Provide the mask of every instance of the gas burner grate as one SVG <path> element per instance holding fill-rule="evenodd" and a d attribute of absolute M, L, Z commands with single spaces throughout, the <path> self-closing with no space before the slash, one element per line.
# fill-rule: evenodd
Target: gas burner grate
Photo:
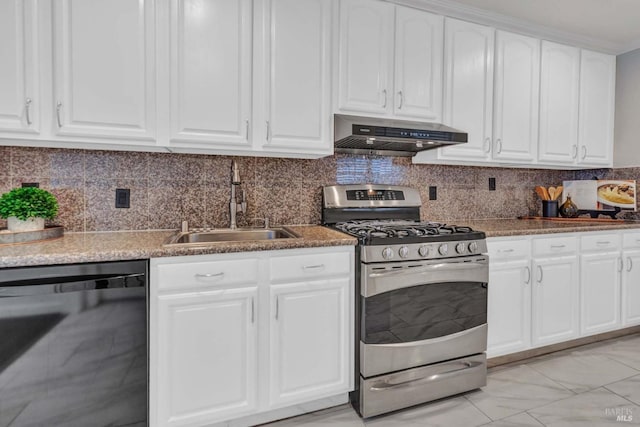
<path fill-rule="evenodd" d="M 395 238 L 414 237 L 457 234 L 470 233 L 474 231 L 469 227 L 450 225 L 433 222 L 405 221 L 392 220 L 386 221 L 355 220 L 338 223 L 334 226 L 338 229 L 351 234 L 367 238 Z"/>

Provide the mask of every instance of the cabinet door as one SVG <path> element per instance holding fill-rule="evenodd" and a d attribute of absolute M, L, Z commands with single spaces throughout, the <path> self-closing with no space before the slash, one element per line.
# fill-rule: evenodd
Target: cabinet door
<path fill-rule="evenodd" d="M 622 304 L 622 322 L 623 326 L 640 325 L 640 251 L 624 251 L 623 256 L 625 263 L 625 270 L 622 277 L 622 294 L 621 298 Z"/>
<path fill-rule="evenodd" d="M 497 31 L 496 36 L 495 91 L 494 95 L 493 158 L 499 160 L 520 161 L 529 163 L 536 160 L 537 154 L 540 64 L 540 40 L 501 31 Z"/>
<path fill-rule="evenodd" d="M 156 410 L 151 415 L 151 425 L 166 426 L 205 425 L 252 412 L 256 408 L 257 390 L 257 355 L 256 314 L 257 287 L 184 294 L 163 295 L 157 298 L 157 323 L 151 322 L 151 347 L 157 350 L 151 354 L 157 356 L 157 364 L 152 363 L 151 408 Z M 153 386 L 154 379 L 158 384 Z"/>
<path fill-rule="evenodd" d="M 442 107 L 443 33 L 444 17 L 410 8 L 399 6 L 396 8 L 395 31 L 395 56 L 394 87 L 395 91 L 394 110 L 395 115 L 438 122 L 442 121 Z"/>
<path fill-rule="evenodd" d="M 348 318 L 350 299 L 348 295 L 350 278 L 337 278 L 314 282 L 307 282 L 284 285 L 275 285 L 271 286 L 270 381 L 270 406 L 274 408 L 325 397 L 348 391 L 349 387 L 350 358 L 349 353 L 349 322 Z"/>
<path fill-rule="evenodd" d="M 331 63 L 330 59 L 331 31 L 331 0 L 270 0 L 262 2 L 262 31 L 256 38 L 257 53 L 262 56 L 254 92 L 256 124 L 254 138 L 267 150 L 278 149 L 290 152 L 313 152 L 328 154 L 333 153 L 333 136 L 331 132 Z"/>
<path fill-rule="evenodd" d="M 491 262 L 489 277 L 487 320 L 488 326 L 488 335 L 487 352 L 489 357 L 493 357 L 523 350 L 530 347 L 531 315 L 531 272 L 528 259 L 518 261 L 499 263 Z"/>
<path fill-rule="evenodd" d="M 539 143 L 539 160 L 544 162 L 564 164 L 574 164 L 578 154 L 578 106 L 580 68 L 580 50 L 576 48 L 545 41 L 542 41 L 541 50 L 540 116 Z"/>
<path fill-rule="evenodd" d="M 386 114 L 392 112 L 393 92 L 391 75 L 393 70 L 392 60 L 394 13 L 394 5 L 385 2 L 374 0 L 341 0 L 340 5 L 340 15 L 338 97 L 338 109 L 344 111 Z"/>
<path fill-rule="evenodd" d="M 475 160 L 485 160 L 490 158 L 492 128 L 494 29 L 472 23 L 451 19 L 445 19 L 445 42 L 444 111 L 443 118 L 444 124 L 468 133 L 468 143 L 439 149 L 440 158 L 446 159 Z"/>
<path fill-rule="evenodd" d="M 154 141 L 155 131 L 155 20 L 154 2 L 150 0 L 59 0 L 54 3 L 54 99 L 53 112 L 58 135 L 115 138 L 104 142 L 114 143 L 120 138 Z"/>
<path fill-rule="evenodd" d="M 170 48 L 169 61 L 165 65 L 170 68 L 169 79 L 160 90 L 170 90 L 167 102 L 170 106 L 170 143 L 176 145 L 192 143 L 206 144 L 210 146 L 248 146 L 250 142 L 252 44 L 252 0 L 229 1 L 225 0 L 172 0 L 168 2 L 170 9 Z"/>
<path fill-rule="evenodd" d="M 550 259 L 535 259 L 532 272 L 534 277 L 532 297 L 532 346 L 540 346 L 568 340 L 578 336 L 578 264 L 576 256 L 569 256 Z"/>
<path fill-rule="evenodd" d="M 612 166 L 615 99 L 615 76 L 616 56 L 581 50 L 579 123 L 578 138 L 580 144 L 579 163 L 586 165 L 593 165 Z"/>
<path fill-rule="evenodd" d="M 621 260 L 619 252 L 611 252 L 607 253 L 593 253 L 581 255 L 580 260 L 580 325 L 581 335 L 589 335 L 619 328 L 620 322 L 620 280 Z"/>
<path fill-rule="evenodd" d="M 35 135 L 39 133 L 39 112 L 41 104 L 37 75 L 38 71 L 38 28 L 36 20 L 36 2 L 32 0 L 5 0 L 0 3 L 0 50 L 2 59 L 0 63 L 0 131 L 19 134 Z"/>

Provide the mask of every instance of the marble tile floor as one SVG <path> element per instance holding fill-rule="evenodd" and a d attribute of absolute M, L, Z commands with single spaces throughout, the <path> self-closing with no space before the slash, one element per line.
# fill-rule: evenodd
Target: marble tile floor
<path fill-rule="evenodd" d="M 481 389 L 366 420 L 362 420 L 348 404 L 268 424 L 267 427 L 318 426 L 354 427 L 358 426 L 405 427 L 431 426 L 456 427 L 491 426 L 509 427 L 528 426 L 604 427 L 609 426 L 640 425 L 640 333 L 570 349 L 490 369 L 486 386 Z"/>

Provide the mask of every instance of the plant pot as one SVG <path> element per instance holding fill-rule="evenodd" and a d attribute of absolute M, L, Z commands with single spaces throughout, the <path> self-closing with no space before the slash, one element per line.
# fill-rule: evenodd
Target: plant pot
<path fill-rule="evenodd" d="M 32 217 L 25 220 L 21 220 L 15 217 L 8 217 L 7 222 L 8 230 L 12 232 L 25 232 L 43 230 L 45 221 L 44 218 L 36 218 Z"/>

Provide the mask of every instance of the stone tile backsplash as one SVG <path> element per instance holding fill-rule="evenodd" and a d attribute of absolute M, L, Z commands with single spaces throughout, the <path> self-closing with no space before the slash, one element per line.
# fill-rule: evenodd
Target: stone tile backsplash
<path fill-rule="evenodd" d="M 537 185 L 558 185 L 569 179 L 588 179 L 592 177 L 633 179 L 640 174 L 640 168 L 569 171 L 433 165 L 415 165 L 407 158 L 338 155 L 315 160 L 218 156 L 13 147 L 0 147 L 0 194 L 27 182 L 37 182 L 56 196 L 60 205 L 60 214 L 54 222 L 63 225 L 69 231 L 98 231 L 164 229 L 178 228 L 182 220 L 188 220 L 193 227 L 227 227 L 229 223 L 228 206 L 230 195 L 230 167 L 233 158 L 238 161 L 248 206 L 248 214 L 239 216 L 240 225 L 262 224 L 257 218 L 268 217 L 272 224 L 317 224 L 321 222 L 321 189 L 323 185 L 369 183 L 408 185 L 419 189 L 423 199 L 422 219 L 446 221 L 488 218 L 512 218 L 525 215 L 540 215 L 540 203 L 532 189 Z M 115 188 L 130 188 L 132 206 L 128 209 L 115 209 Z M 428 186 L 437 186 L 437 200 L 428 200 Z M 496 191 L 488 191 L 489 177 L 496 178 Z"/>

